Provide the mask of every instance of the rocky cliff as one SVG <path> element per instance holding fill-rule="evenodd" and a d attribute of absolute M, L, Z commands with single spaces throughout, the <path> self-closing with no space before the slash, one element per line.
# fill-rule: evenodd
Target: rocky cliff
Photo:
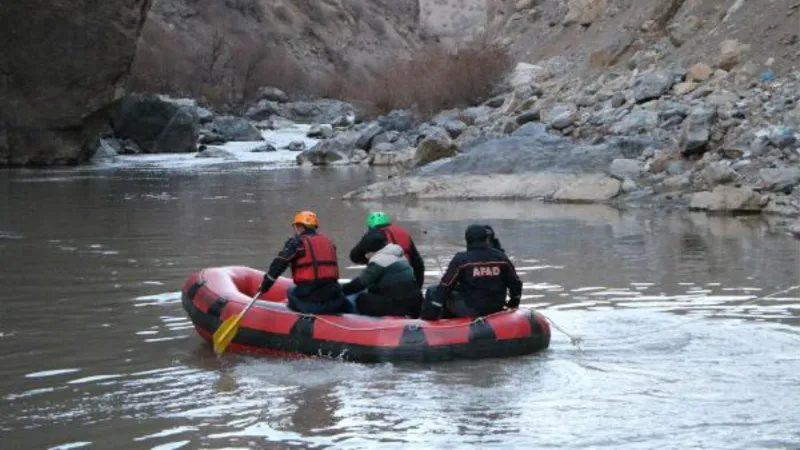
<path fill-rule="evenodd" d="M 800 61 L 800 45 L 798 41 L 800 14 L 800 4 L 795 0 L 756 1 L 752 0 L 473 0 L 480 4 L 487 3 L 486 28 L 489 34 L 509 45 L 519 60 L 539 64 L 550 58 L 553 72 L 570 75 L 579 74 L 594 75 L 611 67 L 627 67 L 644 69 L 653 64 L 663 65 L 675 64 L 687 67 L 701 61 L 715 63 L 720 47 L 725 40 L 735 39 L 748 45 L 742 62 L 750 62 L 753 70 L 770 68 L 779 74 L 790 72 Z"/>
<path fill-rule="evenodd" d="M 141 41 L 139 61 L 175 78 L 189 73 L 196 77 L 208 76 L 224 78 L 224 70 L 243 72 L 248 64 L 258 71 L 256 59 L 273 59 L 266 62 L 269 71 L 286 70 L 287 62 L 275 61 L 289 56 L 299 67 L 298 73 L 286 73 L 284 78 L 321 74 L 353 67 L 373 67 L 409 52 L 418 42 L 419 0 L 155 0 Z M 286 85 L 292 80 L 281 80 L 279 75 L 271 81 L 283 88 L 294 88 Z"/>
<path fill-rule="evenodd" d="M 108 121 L 108 106 L 120 97 L 133 59 L 139 34 L 150 6 L 150 0 L 108 0 L 92 2 L 69 0 L 54 2 L 45 0 L 4 1 L 0 7 L 0 112 L 0 165 L 32 165 L 71 164 L 86 160 L 97 147 L 97 137 Z"/>
<path fill-rule="evenodd" d="M 86 159 L 94 149 L 97 134 L 107 122 L 106 107 L 123 94 L 138 36 L 142 36 L 135 62 L 136 89 L 191 96 L 206 104 L 246 106 L 260 87 L 274 84 L 290 92 L 327 78 L 344 73 L 360 82 L 373 68 L 411 53 L 424 41 L 433 39 L 456 44 L 481 34 L 509 46 L 516 60 L 540 65 L 547 78 L 571 83 L 578 79 L 591 79 L 606 71 L 646 72 L 658 68 L 688 68 L 700 62 L 751 81 L 762 75 L 784 77 L 799 67 L 800 4 L 795 0 L 547 0 L 139 0 L 85 3 L 67 0 L 56 3 L 35 0 L 3 2 L 0 17 L 0 165 L 75 163 Z"/>

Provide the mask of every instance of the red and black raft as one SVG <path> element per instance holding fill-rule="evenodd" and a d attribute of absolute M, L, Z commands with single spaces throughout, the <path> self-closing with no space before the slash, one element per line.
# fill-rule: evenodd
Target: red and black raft
<path fill-rule="evenodd" d="M 550 339 L 550 328 L 544 316 L 527 309 L 510 310 L 475 319 L 451 319 L 432 321 L 394 317 L 371 317 L 352 314 L 332 315 L 311 315 L 294 312 L 286 307 L 286 290 L 293 285 L 290 279 L 281 278 L 260 299 L 242 319 L 241 327 L 227 351 L 296 357 L 321 356 L 363 362 L 408 361 L 435 361 L 520 356 L 547 349 Z M 222 267 L 204 269 L 192 275 L 182 288 L 182 303 L 201 337 L 210 343 L 213 334 L 224 320 L 239 313 L 248 303 L 260 286 L 264 272 L 245 267 Z"/>

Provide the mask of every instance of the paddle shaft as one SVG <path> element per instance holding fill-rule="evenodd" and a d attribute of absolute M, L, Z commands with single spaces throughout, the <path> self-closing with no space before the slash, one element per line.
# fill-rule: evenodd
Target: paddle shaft
<path fill-rule="evenodd" d="M 244 315 L 256 302 L 261 295 L 262 295 L 263 291 L 259 290 L 254 296 L 248 304 L 239 314 L 240 317 L 244 316 Z"/>

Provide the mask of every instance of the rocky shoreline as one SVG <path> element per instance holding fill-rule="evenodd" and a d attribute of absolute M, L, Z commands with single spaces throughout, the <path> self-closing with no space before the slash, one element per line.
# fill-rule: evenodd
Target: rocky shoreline
<path fill-rule="evenodd" d="M 401 199 L 538 199 L 543 201 L 622 204 L 668 204 L 710 213 L 763 214 L 777 227 L 800 237 L 800 108 L 800 71 L 785 79 L 775 79 L 772 72 L 755 73 L 751 64 L 738 65 L 737 51 L 746 47 L 730 41 L 722 46 L 716 69 L 701 63 L 685 68 L 609 71 L 598 79 L 583 83 L 548 73 L 546 68 L 520 63 L 509 79 L 508 91 L 478 107 L 444 112 L 429 121 L 406 130 L 402 112 L 339 132 L 299 157 L 297 162 L 319 164 L 384 164 L 396 167 L 393 178 L 346 194 L 345 200 Z"/>
<path fill-rule="evenodd" d="M 568 79 L 543 67 L 519 63 L 499 94 L 482 105 L 443 112 L 422 123 L 406 110 L 362 122 L 355 106 L 336 100 L 291 101 L 279 90 L 265 87 L 241 117 L 218 116 L 191 101 L 136 94 L 125 99 L 95 158 L 133 151 L 154 152 L 178 148 L 198 152 L 197 157 L 236 158 L 218 146 L 227 141 L 261 141 L 260 130 L 273 130 L 299 123 L 309 124 L 308 137 L 317 143 L 310 147 L 298 140 L 283 149 L 297 151 L 297 165 L 330 166 L 358 164 L 389 167 L 391 178 L 344 195 L 349 200 L 404 199 L 536 199 L 548 202 L 671 205 L 713 213 L 765 214 L 779 227 L 800 235 L 800 122 L 800 72 L 788 79 L 773 79 L 770 73 L 755 74 L 748 66 L 737 66 L 729 71 L 703 64 L 682 68 L 612 71 L 587 82 Z M 256 151 L 276 151 L 275 147 L 266 143 Z M 719 61 L 732 58 L 724 48 Z"/>

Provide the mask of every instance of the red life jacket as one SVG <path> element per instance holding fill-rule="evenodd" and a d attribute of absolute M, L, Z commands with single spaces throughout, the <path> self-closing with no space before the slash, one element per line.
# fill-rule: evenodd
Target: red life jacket
<path fill-rule="evenodd" d="M 333 243 L 323 234 L 318 233 L 310 235 L 301 235 L 303 243 L 305 255 L 291 263 L 293 281 L 297 284 L 306 284 L 321 281 L 338 281 L 339 277 L 339 272 L 336 253 L 336 249 Z"/>
<path fill-rule="evenodd" d="M 410 261 L 411 236 L 403 229 L 394 225 L 390 225 L 379 228 L 383 233 L 387 241 L 387 242 L 397 244 L 403 249 L 406 259 Z"/>

